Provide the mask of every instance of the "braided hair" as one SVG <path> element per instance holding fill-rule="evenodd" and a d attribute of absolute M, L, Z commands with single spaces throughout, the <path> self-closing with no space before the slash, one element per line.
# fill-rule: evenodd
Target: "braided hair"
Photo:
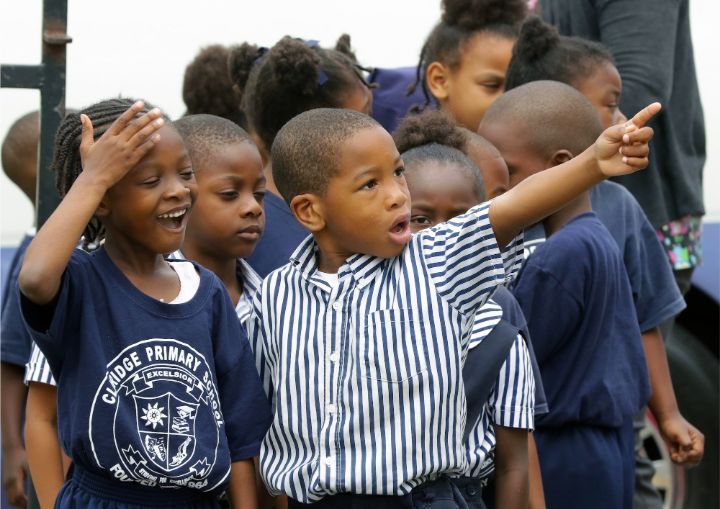
<path fill-rule="evenodd" d="M 556 28 L 544 22 L 536 16 L 531 16 L 522 26 L 518 40 L 513 49 L 513 55 L 506 74 L 506 91 L 532 81 L 547 80 L 559 81 L 572 86 L 591 76 L 599 64 L 608 62 L 614 65 L 614 60 L 609 50 L 599 43 L 576 37 L 561 36 Z"/>
<path fill-rule="evenodd" d="M 468 145 L 470 140 L 464 129 L 460 127 L 444 112 L 432 110 L 404 118 L 392 135 L 407 170 L 411 171 L 419 165 L 427 161 L 436 161 L 442 163 L 455 165 L 471 177 L 475 185 L 474 190 L 479 201 L 484 201 L 486 194 L 483 179 L 479 168 L 468 156 Z"/>
<path fill-rule="evenodd" d="M 527 0 L 442 0 L 443 13 L 440 21 L 433 29 L 427 38 L 422 48 L 416 70 L 416 81 L 408 87 L 407 95 L 413 94 L 417 87 L 421 85 L 425 100 L 423 105 L 414 107 L 411 111 L 418 112 L 430 105 L 431 95 L 426 82 L 425 70 L 431 62 L 440 62 L 452 69 L 456 69 L 460 62 L 463 45 L 475 35 L 481 32 L 487 32 L 514 40 L 519 34 L 519 26 L 527 14 Z"/>
<path fill-rule="evenodd" d="M 99 139 L 119 116 L 131 107 L 138 100 L 126 98 L 115 98 L 96 103 L 79 111 L 67 114 L 61 123 L 55 136 L 53 160 L 50 167 L 55 173 L 56 188 L 61 199 L 67 194 L 77 178 L 83 170 L 81 161 L 80 148 L 82 131 L 81 114 L 87 115 L 92 122 L 94 139 Z M 85 228 L 83 235 L 83 247 L 99 244 L 104 238 L 104 229 L 101 222 L 94 216 Z M 151 110 L 153 106 L 146 102 L 142 114 Z"/>
<path fill-rule="evenodd" d="M 324 49 L 312 41 L 309 42 L 286 36 L 269 49 L 246 43 L 233 47 L 228 62 L 228 69 L 236 90 L 240 95 L 240 108 L 245 112 L 250 127 L 269 151 L 278 132 L 290 119 L 307 110 L 318 108 L 338 108 L 357 87 L 367 87 L 361 71 L 367 70 L 359 66 L 351 49 L 349 36 L 342 35 L 335 49 Z"/>

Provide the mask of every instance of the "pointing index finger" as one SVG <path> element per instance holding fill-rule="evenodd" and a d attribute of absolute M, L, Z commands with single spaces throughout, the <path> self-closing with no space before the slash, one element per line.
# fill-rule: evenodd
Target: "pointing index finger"
<path fill-rule="evenodd" d="M 637 113 L 626 125 L 627 126 L 633 125 L 638 128 L 643 127 L 658 113 L 659 113 L 662 108 L 660 102 L 656 102 L 649 105 Z"/>

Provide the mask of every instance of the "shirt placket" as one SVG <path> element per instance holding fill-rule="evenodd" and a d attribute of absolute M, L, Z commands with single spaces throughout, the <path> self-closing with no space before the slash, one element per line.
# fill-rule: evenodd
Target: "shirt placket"
<path fill-rule="evenodd" d="M 341 283 L 331 292 L 326 311 L 327 315 L 324 346 L 324 385 L 321 397 L 323 401 L 324 423 L 321 464 L 321 478 L 325 479 L 329 490 L 333 492 L 343 491 L 344 481 L 342 474 L 343 469 L 343 451 L 338 437 L 341 408 L 341 401 L 342 369 L 345 364 L 343 349 L 343 336 L 347 330 L 346 315 L 344 308 L 345 284 Z"/>

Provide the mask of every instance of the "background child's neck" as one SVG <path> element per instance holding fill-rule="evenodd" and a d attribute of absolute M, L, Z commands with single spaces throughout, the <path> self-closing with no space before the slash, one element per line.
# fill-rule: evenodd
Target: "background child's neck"
<path fill-rule="evenodd" d="M 275 184 L 273 176 L 272 167 L 272 161 L 269 159 L 263 170 L 263 173 L 266 179 L 266 189 L 271 192 L 277 196 L 282 197 Z"/>
<path fill-rule="evenodd" d="M 571 220 L 584 213 L 593 211 L 592 209 L 589 192 L 585 192 L 577 198 L 555 213 L 547 217 L 543 222 L 543 226 L 547 237 L 549 237 L 555 233 Z"/>
<path fill-rule="evenodd" d="M 221 281 L 227 290 L 234 305 L 237 305 L 242 292 L 242 287 L 237 275 L 237 259 L 233 258 L 222 258 L 207 256 L 197 250 L 190 244 L 186 242 L 182 248 L 182 254 L 186 259 L 195 261 L 215 274 Z"/>

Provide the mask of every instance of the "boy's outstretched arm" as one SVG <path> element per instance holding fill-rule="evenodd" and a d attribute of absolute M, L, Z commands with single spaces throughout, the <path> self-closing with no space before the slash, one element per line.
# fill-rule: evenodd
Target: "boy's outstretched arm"
<path fill-rule="evenodd" d="M 505 427 L 495 425 L 496 441 L 495 469 L 496 475 L 496 507 L 506 509 L 524 509 L 528 508 L 529 492 L 528 463 L 528 430 Z"/>
<path fill-rule="evenodd" d="M 159 135 L 154 132 L 163 125 L 159 110 L 153 110 L 132 121 L 145 105 L 139 101 L 121 115 L 98 140 L 94 141 L 92 123 L 87 115 L 81 115 L 82 129 L 81 153 L 83 170 L 57 208 L 39 231 L 27 249 L 18 279 L 20 289 L 23 295 L 35 304 L 44 305 L 52 301 L 58 293 L 65 268 L 85 228 L 100 204 L 107 190 L 127 174 L 158 141 Z"/>
<path fill-rule="evenodd" d="M 491 223 L 499 246 L 504 247 L 524 228 L 536 223 L 555 212 L 587 190 L 607 178 L 632 173 L 647 166 L 649 149 L 648 144 L 653 135 L 652 129 L 646 126 L 647 122 L 661 110 L 660 103 L 653 103 L 639 112 L 627 123 L 613 126 L 605 130 L 593 145 L 569 161 L 531 176 L 506 193 L 492 200 L 489 212 Z"/>
<path fill-rule="evenodd" d="M 704 454 L 704 435 L 691 424 L 684 419 L 679 410 L 672 383 L 663 339 L 658 327 L 642 333 L 643 344 L 652 390 L 652 395 L 648 405 L 659 426 L 662 437 L 670 445 L 670 454 L 673 462 L 690 467 L 698 465 Z"/>

